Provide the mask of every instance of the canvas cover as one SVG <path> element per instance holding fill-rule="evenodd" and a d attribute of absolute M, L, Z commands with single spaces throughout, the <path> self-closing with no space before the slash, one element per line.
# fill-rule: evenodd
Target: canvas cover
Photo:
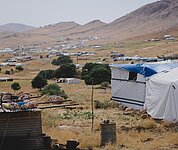
<path fill-rule="evenodd" d="M 176 62 L 170 62 L 172 63 L 168 62 L 164 61 L 165 62 L 149 63 L 133 64 L 113 64 L 109 66 L 113 67 L 123 69 L 128 71 L 137 73 L 143 75 L 145 77 L 149 77 L 160 72 L 167 71 L 172 69 L 178 67 L 178 63 Z"/>
<path fill-rule="evenodd" d="M 151 115 L 154 118 L 167 120 L 172 122 L 177 122 L 178 120 L 178 68 L 174 68 L 168 72 L 164 72 L 157 74 L 153 75 L 147 82 L 146 80 L 146 96 L 145 101 L 144 108 L 147 109 L 147 113 Z"/>

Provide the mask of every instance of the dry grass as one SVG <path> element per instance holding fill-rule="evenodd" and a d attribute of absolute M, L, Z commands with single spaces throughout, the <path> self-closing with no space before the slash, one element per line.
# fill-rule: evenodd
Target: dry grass
<path fill-rule="evenodd" d="M 101 109 L 94 109 L 94 132 L 91 132 L 91 119 L 82 118 L 82 117 L 67 119 L 63 119 L 59 116 L 67 112 L 65 109 L 48 109 L 42 111 L 43 129 L 44 132 L 49 135 L 60 143 L 66 144 L 66 141 L 70 139 L 74 139 L 80 142 L 80 148 L 93 147 L 94 150 L 107 150 L 130 149 L 140 150 L 145 149 L 174 149 L 178 143 L 178 134 L 176 129 L 175 131 L 175 126 L 169 123 L 165 122 L 158 122 L 152 119 L 142 119 L 138 113 L 133 112 L 129 115 L 124 115 L 122 110 L 116 107 L 115 108 Z M 94 62 L 98 61 L 103 57 L 107 57 L 111 54 L 111 50 L 115 50 L 119 53 L 123 53 L 127 55 L 132 56 L 138 54 L 141 56 L 153 56 L 170 53 L 177 53 L 177 41 L 175 42 L 169 42 L 167 45 L 165 42 L 153 43 L 146 43 L 142 42 L 134 43 L 123 43 L 121 47 L 120 44 L 115 44 L 105 45 L 103 49 L 98 50 L 94 49 L 89 49 L 89 51 L 95 51 L 96 55 L 93 59 L 89 58 L 85 60 L 80 60 L 77 62 L 83 64 L 90 61 Z M 56 69 L 57 67 L 50 64 L 49 62 L 41 60 L 32 60 L 34 61 L 25 62 L 25 70 L 21 72 L 17 72 L 9 77 L 16 78 L 16 82 L 19 82 L 22 88 L 17 92 L 29 92 L 35 95 L 40 93 L 36 90 L 31 88 L 31 80 L 40 70 L 51 69 Z M 83 81 L 79 84 L 75 85 L 60 84 L 62 88 L 73 102 L 79 103 L 83 108 L 83 110 L 79 109 L 73 110 L 69 113 L 82 112 L 91 112 L 91 86 L 87 86 Z M 100 124 L 103 119 L 108 119 L 116 122 L 117 128 L 117 141 L 115 145 L 109 145 L 103 148 L 100 147 Z M 108 89 L 106 93 L 103 89 L 94 88 L 94 100 L 105 101 L 109 101 L 111 97 L 111 89 Z M 0 92 L 13 92 L 10 87 L 13 82 L 0 82 Z M 9 67 L 2 69 L 0 76 L 4 76 L 4 70 L 7 69 L 12 69 Z M 109 57 L 108 64 L 113 62 Z M 76 57 L 73 57 L 75 63 L 76 61 Z M 54 83 L 54 81 L 49 81 L 49 83 Z M 83 50 L 76 50 L 81 52 Z M 7 58 L 10 56 L 4 56 Z"/>

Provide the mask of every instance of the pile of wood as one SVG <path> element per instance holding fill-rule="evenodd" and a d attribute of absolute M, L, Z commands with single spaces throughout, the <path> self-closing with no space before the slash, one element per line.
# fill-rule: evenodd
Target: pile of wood
<path fill-rule="evenodd" d="M 23 111 L 35 109 L 45 109 L 49 108 L 64 107 L 79 105 L 71 102 L 73 101 L 69 100 L 65 100 L 63 97 L 59 96 L 49 96 L 47 100 L 43 101 L 43 98 L 40 96 L 33 96 L 28 93 L 21 93 L 20 95 L 16 96 L 15 96 L 11 93 L 0 93 L 0 112 L 15 111 Z"/>

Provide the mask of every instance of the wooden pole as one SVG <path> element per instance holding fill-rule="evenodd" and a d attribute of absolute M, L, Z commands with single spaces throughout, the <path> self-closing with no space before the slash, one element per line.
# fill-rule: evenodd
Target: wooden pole
<path fill-rule="evenodd" d="M 91 130 L 93 133 L 94 125 L 94 91 L 93 80 L 92 83 L 92 87 L 91 98 L 91 102 L 92 116 L 92 125 Z"/>
<path fill-rule="evenodd" d="M 77 58 L 77 65 L 78 63 L 78 55 L 76 56 Z"/>
<path fill-rule="evenodd" d="M 45 109 L 52 108 L 63 107 L 74 106 L 79 104 L 60 104 L 62 105 L 57 105 L 49 106 L 37 107 L 39 109 Z"/>
<path fill-rule="evenodd" d="M 51 101 L 45 102 L 40 102 L 36 104 L 46 104 L 55 103 L 59 103 L 60 104 L 66 102 L 71 101 L 73 100 L 55 100 Z"/>

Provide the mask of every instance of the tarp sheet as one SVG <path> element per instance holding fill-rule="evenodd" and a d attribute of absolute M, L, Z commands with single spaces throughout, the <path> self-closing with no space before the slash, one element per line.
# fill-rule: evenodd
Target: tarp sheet
<path fill-rule="evenodd" d="M 153 118 L 162 119 L 173 122 L 178 122 L 178 68 L 175 68 L 166 73 L 161 73 L 153 75 L 146 83 L 146 95 L 145 102 L 144 106 L 147 111 L 147 113 L 151 115 Z"/>
<path fill-rule="evenodd" d="M 112 64 L 111 67 L 115 67 L 127 70 L 131 72 L 139 73 L 140 74 L 144 76 L 145 77 L 149 77 L 160 72 L 165 72 L 170 70 L 171 69 L 178 67 L 178 63 L 159 63 L 161 64 L 157 63 L 153 64 L 149 63 L 151 64 Z"/>

